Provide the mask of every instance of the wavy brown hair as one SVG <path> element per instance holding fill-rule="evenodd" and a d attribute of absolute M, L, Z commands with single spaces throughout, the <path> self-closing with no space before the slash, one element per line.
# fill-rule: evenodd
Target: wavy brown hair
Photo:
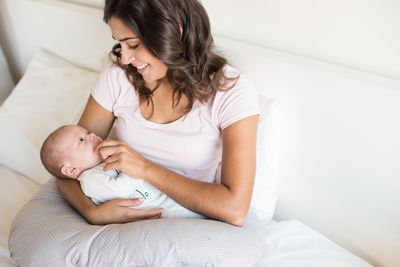
<path fill-rule="evenodd" d="M 173 89 L 172 106 L 176 108 L 183 94 L 187 96 L 189 102 L 186 108 L 186 112 L 190 111 L 196 98 L 203 103 L 215 95 L 216 91 L 228 90 L 235 85 L 239 77 L 228 77 L 222 72 L 227 60 L 213 52 L 213 40 L 208 16 L 204 8 L 198 0 L 106 0 L 103 19 L 107 23 L 111 17 L 116 17 L 132 30 L 151 53 L 168 67 L 167 78 Z M 115 63 L 124 70 L 129 80 L 137 92 L 141 100 L 145 100 L 153 105 L 152 98 L 153 91 L 147 87 L 142 77 L 131 64 L 125 65 L 121 63 L 121 44 L 115 44 L 111 52 Z M 156 89 L 161 84 L 159 80 Z M 175 103 L 175 95 L 177 100 Z"/>

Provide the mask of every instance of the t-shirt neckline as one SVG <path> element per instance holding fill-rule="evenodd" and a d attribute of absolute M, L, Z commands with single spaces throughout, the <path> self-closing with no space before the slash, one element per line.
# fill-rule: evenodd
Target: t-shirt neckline
<path fill-rule="evenodd" d="M 139 104 L 138 107 L 137 105 L 136 112 L 137 116 L 140 121 L 147 125 L 152 127 L 161 128 L 172 127 L 184 121 L 186 117 L 190 115 L 195 108 L 197 108 L 199 101 L 196 100 L 193 104 L 192 109 L 187 113 L 183 115 L 175 120 L 171 122 L 165 123 L 160 123 L 151 121 L 145 118 L 144 117 L 141 112 Z"/>

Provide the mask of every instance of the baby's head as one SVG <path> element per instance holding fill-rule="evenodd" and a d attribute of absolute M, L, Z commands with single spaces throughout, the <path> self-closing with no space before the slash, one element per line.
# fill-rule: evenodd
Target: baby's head
<path fill-rule="evenodd" d="M 101 163 L 102 159 L 99 153 L 96 149 L 97 145 L 103 140 L 93 133 L 88 132 L 86 129 L 76 125 L 67 125 L 59 128 L 52 132 L 43 143 L 40 154 L 41 160 L 46 169 L 52 174 L 58 177 L 65 178 L 71 178 L 76 179 L 84 171 Z"/>

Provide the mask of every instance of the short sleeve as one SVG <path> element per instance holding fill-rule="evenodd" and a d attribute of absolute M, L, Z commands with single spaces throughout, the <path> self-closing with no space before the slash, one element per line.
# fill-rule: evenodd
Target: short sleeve
<path fill-rule="evenodd" d="M 222 130 L 230 125 L 235 122 L 250 116 L 260 114 L 258 103 L 258 93 L 253 83 L 244 75 L 240 75 L 239 79 L 234 86 L 230 89 L 226 91 L 217 92 L 214 101 L 213 108 L 214 118 L 219 128 Z M 231 73 L 237 71 L 228 65 L 225 69 Z"/>
<path fill-rule="evenodd" d="M 141 184 L 142 181 L 137 182 L 131 178 L 127 177 L 128 176 L 115 178 L 108 175 L 103 171 L 98 168 L 93 168 L 81 174 L 78 179 L 80 183 L 81 188 L 85 195 L 91 198 L 96 205 L 117 198 L 125 198 L 140 197 L 135 190 L 137 184 Z"/>
<path fill-rule="evenodd" d="M 91 92 L 92 97 L 102 106 L 108 110 L 114 113 L 114 106 L 120 93 L 124 83 L 128 82 L 124 72 L 120 67 L 112 63 L 108 63 L 103 69 L 97 82 L 93 88 Z"/>

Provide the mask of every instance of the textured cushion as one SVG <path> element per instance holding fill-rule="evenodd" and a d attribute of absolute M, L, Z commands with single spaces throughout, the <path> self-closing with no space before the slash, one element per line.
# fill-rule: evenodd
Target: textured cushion
<path fill-rule="evenodd" d="M 263 228 L 256 216 L 249 215 L 243 227 L 237 227 L 217 221 L 211 220 L 173 218 L 141 221 L 123 224 L 113 224 L 105 226 L 90 225 L 73 209 L 67 204 L 59 193 L 53 179 L 42 187 L 38 193 L 20 210 L 11 227 L 9 245 L 12 259 L 20 266 L 160 266 L 252 266 L 260 258 L 265 245 Z"/>
<path fill-rule="evenodd" d="M 7 167 L 25 175 L 39 183 L 44 183 L 52 177 L 45 169 L 40 162 L 39 151 L 43 141 L 52 131 L 64 124 L 72 124 L 77 122 L 89 97 L 90 90 L 98 78 L 98 73 L 81 68 L 43 50 L 39 50 L 34 56 L 28 66 L 24 76 L 0 108 L 0 122 L 2 135 L 0 139 L 0 163 Z"/>

